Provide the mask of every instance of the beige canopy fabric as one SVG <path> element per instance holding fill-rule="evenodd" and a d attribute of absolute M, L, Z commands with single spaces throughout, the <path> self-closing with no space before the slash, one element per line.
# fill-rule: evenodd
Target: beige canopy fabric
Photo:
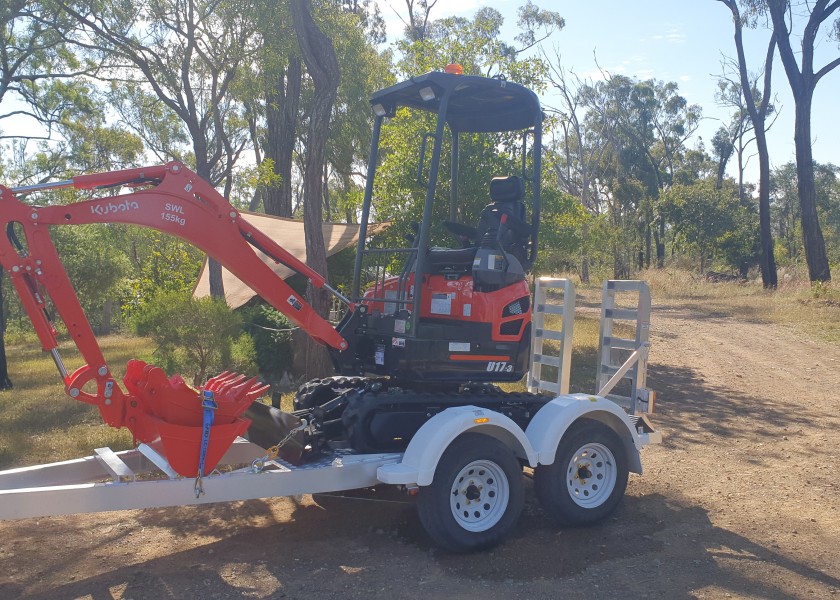
<path fill-rule="evenodd" d="M 247 222 L 255 226 L 293 255 L 302 261 L 306 261 L 304 226 L 303 221 L 242 211 L 241 213 Z M 359 235 L 359 225 L 353 224 L 325 223 L 322 226 L 328 257 L 356 243 Z M 237 308 L 245 304 L 258 294 L 226 269 L 222 268 L 222 274 L 226 301 L 231 308 Z M 192 296 L 198 298 L 210 296 L 209 287 L 208 263 L 206 259 Z M 263 253 L 255 249 L 256 254 L 281 278 L 286 279 L 295 273 L 283 264 L 278 264 Z M 390 223 L 378 223 L 368 225 L 368 234 L 372 235 L 384 230 Z"/>

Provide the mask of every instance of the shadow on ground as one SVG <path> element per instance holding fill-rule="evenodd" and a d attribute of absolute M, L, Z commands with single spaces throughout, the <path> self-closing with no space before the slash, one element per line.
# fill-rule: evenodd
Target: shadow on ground
<path fill-rule="evenodd" d="M 118 597 L 145 600 L 193 598 L 413 598 L 434 597 L 469 598 L 481 588 L 481 596 L 496 598 L 527 598 L 556 597 L 544 590 L 568 590 L 567 598 L 694 597 L 690 591 L 712 585 L 737 595 L 770 598 L 797 597 L 748 575 L 750 563 L 770 563 L 817 586 L 840 587 L 840 580 L 725 529 L 713 526 L 704 510 L 655 495 L 628 498 L 616 514 L 601 525 L 561 530 L 551 525 L 531 500 L 513 538 L 492 552 L 456 556 L 434 548 L 422 533 L 410 505 L 334 498 L 327 509 L 311 503 L 296 503 L 289 519 L 257 527 L 242 522 L 240 512 L 223 505 L 200 509 L 136 513 L 141 520 L 158 520 L 156 527 L 170 527 L 187 534 L 219 520 L 239 523 L 238 532 L 230 530 L 219 541 L 122 568 L 117 557 L 103 561 L 101 574 L 30 595 L 25 590 L 37 581 L 0 584 L 0 598 L 68 599 L 81 597 L 102 600 Z M 247 502 L 238 506 L 250 516 L 271 514 L 265 502 Z M 742 561 L 748 568 L 721 566 L 721 559 Z M 587 587 L 596 574 L 600 591 Z M 166 513 L 178 513 L 178 523 L 168 520 Z"/>

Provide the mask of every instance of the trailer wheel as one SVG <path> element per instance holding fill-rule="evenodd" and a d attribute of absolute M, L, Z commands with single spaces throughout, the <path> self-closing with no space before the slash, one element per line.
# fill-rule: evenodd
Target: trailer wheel
<path fill-rule="evenodd" d="M 498 544 L 511 530 L 520 516 L 524 503 L 521 466 L 512 451 L 500 441 L 484 434 L 466 433 L 454 440 L 441 456 L 431 485 L 419 488 L 418 509 L 420 521 L 431 538 L 442 547 L 455 552 L 467 552 L 487 548 Z"/>
<path fill-rule="evenodd" d="M 553 465 L 539 465 L 535 471 L 535 490 L 543 510 L 555 521 L 563 525 L 577 525 L 593 523 L 603 519 L 613 512 L 621 501 L 625 492 L 629 473 L 624 446 L 616 433 L 604 424 L 589 420 L 582 420 L 572 426 L 563 437 L 558 446 Z"/>

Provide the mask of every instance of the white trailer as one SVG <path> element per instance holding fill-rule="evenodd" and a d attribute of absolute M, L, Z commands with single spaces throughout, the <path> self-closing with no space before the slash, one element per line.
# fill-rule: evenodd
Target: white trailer
<path fill-rule="evenodd" d="M 360 454 L 338 449 L 314 462 L 295 466 L 268 455 L 266 449 L 240 438 L 230 448 L 213 473 L 199 482 L 175 474 L 158 447 L 146 444 L 119 453 L 103 447 L 90 457 L 0 472 L 0 519 L 9 519 L 185 505 L 341 491 L 385 484 L 398 485 L 417 497 L 419 518 L 433 540 L 453 551 L 468 551 L 496 545 L 516 524 L 524 503 L 522 467 L 534 468 L 535 489 L 543 509 L 560 524 L 592 523 L 612 513 L 624 495 L 629 472 L 642 473 L 640 450 L 645 445 L 662 441 L 644 414 L 653 409 L 654 393 L 644 388 L 651 298 L 644 282 L 605 282 L 603 294 L 608 306 L 603 309 L 598 394 L 568 394 L 569 362 L 573 326 L 574 288 L 568 280 L 542 279 L 537 281 L 530 392 L 549 391 L 556 396 L 541 407 L 524 430 L 502 413 L 474 406 L 455 406 L 442 411 L 423 424 L 402 453 Z M 636 336 L 632 340 L 612 336 L 613 319 L 635 321 Z M 615 308 L 616 292 L 639 294 L 637 309 Z M 621 380 L 630 381 L 630 396 L 612 396 L 613 387 Z M 560 357 L 548 356 L 544 340 L 559 341 Z M 545 314 L 562 316 L 561 330 L 549 329 Z M 551 304 L 547 290 L 563 289 L 563 303 Z M 630 352 L 622 365 L 611 364 L 617 350 Z M 557 369 L 552 381 L 543 380 L 545 365 Z"/>

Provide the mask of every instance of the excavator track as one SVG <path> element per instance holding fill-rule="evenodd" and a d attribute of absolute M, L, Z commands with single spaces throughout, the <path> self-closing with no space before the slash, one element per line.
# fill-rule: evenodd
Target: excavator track
<path fill-rule="evenodd" d="M 361 453 L 401 451 L 406 447 L 413 436 L 423 424 L 437 414 L 450 407 L 471 405 L 496 411 L 507 416 L 524 429 L 536 413 L 551 398 L 525 392 L 504 392 L 491 385 L 466 386 L 460 391 L 431 391 L 383 385 L 348 391 L 341 398 L 344 405 L 340 416 L 342 440 L 354 450 Z M 332 433 L 333 440 L 337 431 L 336 427 Z M 335 409 L 331 415 L 335 423 Z"/>

